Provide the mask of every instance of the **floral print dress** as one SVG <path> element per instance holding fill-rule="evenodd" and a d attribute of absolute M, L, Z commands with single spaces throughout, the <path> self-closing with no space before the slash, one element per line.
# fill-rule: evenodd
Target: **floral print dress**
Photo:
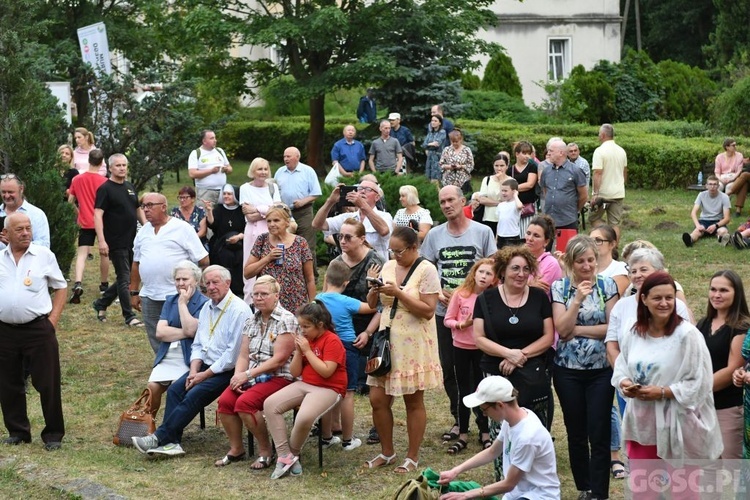
<path fill-rule="evenodd" d="M 462 187 L 471 177 L 471 173 L 474 167 L 474 161 L 471 149 L 464 145 L 457 150 L 452 146 L 445 147 L 439 162 L 441 167 L 448 167 L 454 165 L 459 168 L 456 170 L 444 170 L 442 176 L 442 186 L 451 185 Z"/>
<path fill-rule="evenodd" d="M 280 288 L 279 301 L 284 309 L 295 312 L 300 306 L 309 302 L 314 297 L 308 297 L 306 282 L 303 267 L 305 262 L 312 260 L 312 254 L 306 240 L 300 236 L 295 236 L 293 244 L 285 248 L 283 261 L 277 264 L 274 259 L 259 272 L 257 276 L 268 275 L 273 277 L 279 282 Z M 259 259 L 270 253 L 273 247 L 270 242 L 269 233 L 264 233 L 257 238 L 250 254 Z"/>

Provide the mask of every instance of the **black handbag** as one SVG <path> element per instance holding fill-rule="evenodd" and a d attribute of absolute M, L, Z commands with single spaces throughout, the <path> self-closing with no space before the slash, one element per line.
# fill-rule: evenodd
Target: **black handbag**
<path fill-rule="evenodd" d="M 390 325 L 379 331 L 374 335 L 371 349 L 365 369 L 365 373 L 374 377 L 381 377 L 387 374 L 391 371 Z M 401 285 L 402 289 L 407 284 L 414 271 L 423 259 L 419 257 L 414 262 Z M 390 312 L 390 323 L 392 323 L 396 313 L 398 301 L 395 297 Z"/>
<path fill-rule="evenodd" d="M 484 205 L 480 203 L 479 204 L 473 211 L 473 220 L 480 222 L 483 220 L 485 213 L 485 205 Z M 484 185 L 484 181 L 487 181 L 487 185 L 489 182 L 489 176 L 483 179 L 482 185 Z"/>

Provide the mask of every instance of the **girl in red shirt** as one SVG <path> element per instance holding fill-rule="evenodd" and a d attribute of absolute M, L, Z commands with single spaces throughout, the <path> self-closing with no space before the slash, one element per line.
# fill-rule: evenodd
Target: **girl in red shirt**
<path fill-rule="evenodd" d="M 322 303 L 315 301 L 301 307 L 296 314 L 301 332 L 295 338 L 296 347 L 290 367 L 291 375 L 301 378 L 265 399 L 264 409 L 267 425 L 275 444 L 278 457 L 276 467 L 270 478 L 277 479 L 289 472 L 295 477 L 303 472 L 299 460 L 300 451 L 315 421 L 337 404 L 345 396 L 347 384 L 346 363 L 346 351 L 339 337 L 335 334 L 330 313 Z M 299 406 L 292 431 L 288 438 L 284 413 Z"/>

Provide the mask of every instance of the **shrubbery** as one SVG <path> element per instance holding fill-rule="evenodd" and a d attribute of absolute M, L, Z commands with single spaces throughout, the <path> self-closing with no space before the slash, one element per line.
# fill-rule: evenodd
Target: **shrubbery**
<path fill-rule="evenodd" d="M 750 103 L 750 75 L 739 80 L 730 88 L 724 91 L 720 96 L 715 99 L 711 108 L 712 118 L 714 124 L 720 131 L 733 136 L 737 135 L 750 136 L 750 115 L 748 115 L 748 111 Z"/>
<path fill-rule="evenodd" d="M 481 84 L 481 89 L 487 91 L 494 91 L 503 92 L 513 97 L 522 98 L 522 88 L 517 73 L 509 56 L 502 51 L 498 51 L 492 57 L 486 66 L 483 78 Z"/>
<path fill-rule="evenodd" d="M 464 91 L 463 96 L 463 102 L 469 104 L 460 117 L 464 119 L 473 120 L 500 120 L 518 123 L 533 123 L 539 119 L 538 112 L 530 110 L 519 97 L 512 97 L 505 92 L 493 91 L 476 91 Z"/>

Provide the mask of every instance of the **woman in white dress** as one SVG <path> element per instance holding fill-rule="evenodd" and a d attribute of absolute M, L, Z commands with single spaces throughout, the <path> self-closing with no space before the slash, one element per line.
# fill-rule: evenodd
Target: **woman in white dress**
<path fill-rule="evenodd" d="M 404 185 L 399 188 L 399 199 L 403 208 L 399 209 L 394 217 L 394 225 L 399 226 L 410 227 L 417 232 L 420 243 L 424 240 L 428 231 L 433 227 L 433 221 L 429 210 L 420 206 L 420 202 L 417 189 L 411 185 Z"/>
<path fill-rule="evenodd" d="M 167 296 L 156 329 L 156 338 L 161 341 L 154 363 L 154 367 L 148 381 L 148 386 L 152 394 L 152 410 L 155 417 L 160 405 L 162 396 L 172 382 L 180 377 L 189 370 L 192 343 L 197 330 L 199 313 L 208 298 L 202 294 L 198 285 L 201 278 L 201 269 L 190 261 L 184 260 L 177 263 L 172 272 L 177 294 Z"/>
<path fill-rule="evenodd" d="M 239 199 L 246 222 L 243 243 L 243 263 L 247 261 L 256 239 L 261 234 L 268 232 L 265 216 L 267 212 L 274 204 L 281 202 L 278 186 L 271 179 L 271 169 L 268 161 L 263 158 L 257 157 L 250 163 L 247 176 L 250 180 L 241 186 Z M 246 303 L 252 304 L 252 291 L 255 278 L 244 279 L 244 299 Z"/>

